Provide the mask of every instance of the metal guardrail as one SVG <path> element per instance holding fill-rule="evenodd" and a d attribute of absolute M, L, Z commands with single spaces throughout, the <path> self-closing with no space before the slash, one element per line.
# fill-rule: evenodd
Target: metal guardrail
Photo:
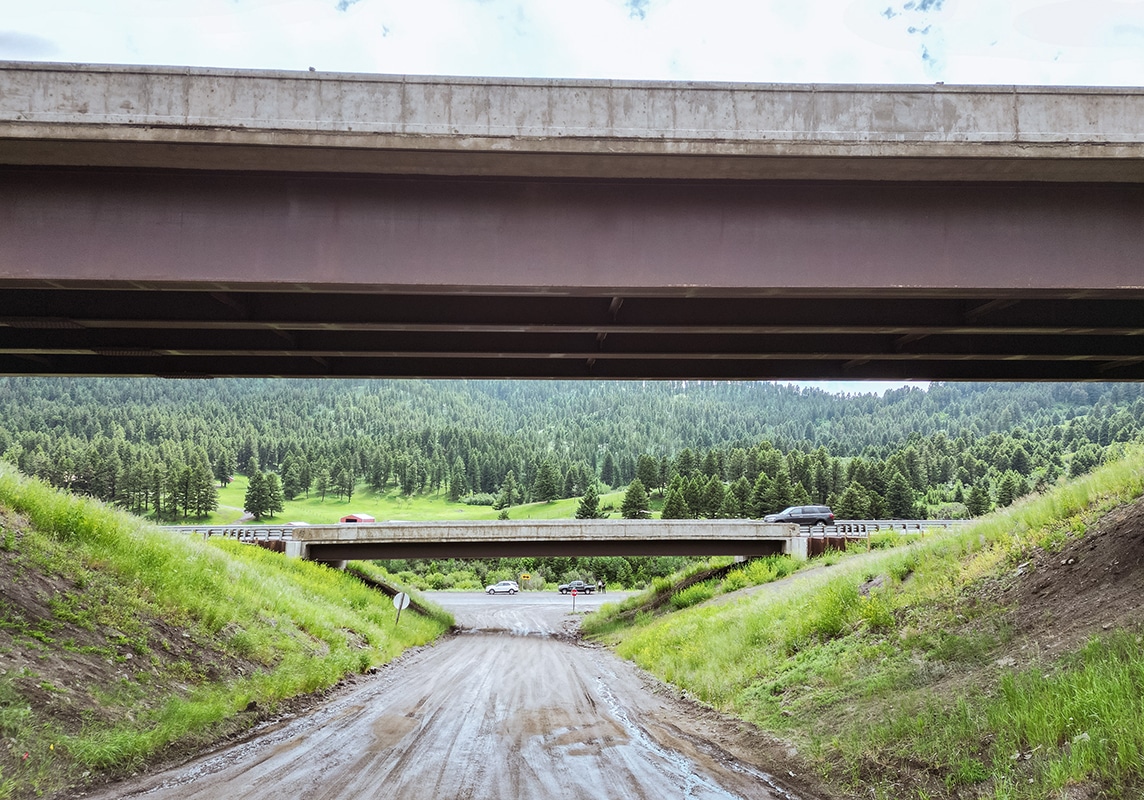
<path fill-rule="evenodd" d="M 845 534 L 864 534 L 886 531 L 919 532 L 935 529 L 948 529 L 972 523 L 974 520 L 836 520 L 835 525 L 825 526 L 801 526 L 800 531 L 812 531 L 820 530 L 829 533 Z"/>
<path fill-rule="evenodd" d="M 280 525 L 223 525 L 160 526 L 161 530 L 192 535 L 197 534 L 207 538 L 215 537 L 230 538 L 240 541 L 288 541 L 293 539 L 293 530 L 302 526 Z"/>

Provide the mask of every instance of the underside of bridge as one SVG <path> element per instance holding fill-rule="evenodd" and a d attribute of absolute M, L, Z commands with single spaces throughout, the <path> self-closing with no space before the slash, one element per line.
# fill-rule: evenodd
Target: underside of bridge
<path fill-rule="evenodd" d="M 469 559 L 515 557 L 654 556 L 693 556 L 732 555 L 747 557 L 761 557 L 784 554 L 784 543 L 779 540 L 746 541 L 742 539 L 725 540 L 714 538 L 697 538 L 636 542 L 620 539 L 601 539 L 586 543 L 582 541 L 538 541 L 526 540 L 491 542 L 360 542 L 340 544 L 308 544 L 305 558 L 316 561 L 335 562 L 347 560 L 436 559 L 464 558 Z"/>
<path fill-rule="evenodd" d="M 1144 380 L 1144 186 L 1134 183 L 614 180 L 245 173 L 183 170 L 9 167 L 0 171 L 0 273 L 0 374 L 21 375 L 721 379 Z"/>

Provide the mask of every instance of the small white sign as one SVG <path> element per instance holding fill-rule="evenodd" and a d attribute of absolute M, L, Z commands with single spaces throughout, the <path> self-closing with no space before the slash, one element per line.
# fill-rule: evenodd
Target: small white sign
<path fill-rule="evenodd" d="M 407 593 L 399 592 L 393 598 L 393 606 L 399 611 L 406 608 L 410 605 L 410 597 Z"/>

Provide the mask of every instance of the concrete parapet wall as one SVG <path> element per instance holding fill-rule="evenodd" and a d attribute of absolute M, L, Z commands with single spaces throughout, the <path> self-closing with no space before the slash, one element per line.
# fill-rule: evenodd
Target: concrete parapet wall
<path fill-rule="evenodd" d="M 801 85 L 428 77 L 8 62 L 0 66 L 0 141 L 0 163 L 89 163 L 93 165 L 178 166 L 201 169 L 288 169 L 304 171 L 690 178 L 811 177 L 847 179 L 877 177 L 854 161 L 875 160 L 882 178 L 1019 180 L 1023 174 L 1049 174 L 1061 179 L 1108 180 L 1139 180 L 1141 173 L 1123 162 L 1144 159 L 1144 89 L 980 86 Z M 1118 161 L 1120 170 L 1098 167 Z"/>

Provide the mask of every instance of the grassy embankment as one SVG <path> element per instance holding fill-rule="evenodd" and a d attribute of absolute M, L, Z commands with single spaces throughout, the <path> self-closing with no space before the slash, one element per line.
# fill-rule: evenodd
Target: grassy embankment
<path fill-rule="evenodd" d="M 324 500 L 313 493 L 285 502 L 283 511 L 262 523 L 280 523 L 286 521 L 300 521 L 315 524 L 335 523 L 344 515 L 352 513 L 370 514 L 380 521 L 391 520 L 417 521 L 428 520 L 496 520 L 500 512 L 489 506 L 468 505 L 450 501 L 443 495 L 426 495 L 406 496 L 396 489 L 380 493 L 360 487 L 350 501 L 328 494 Z M 219 491 L 219 509 L 202 522 L 227 525 L 240 519 L 248 482 L 244 475 L 236 475 L 231 483 Z M 533 503 L 510 507 L 510 519 L 573 519 L 581 499 L 571 498 L 545 503 Z M 624 492 L 601 493 L 601 508 L 612 509 L 611 517 L 618 517 Z M 658 509 L 663 500 L 656 498 L 652 509 Z"/>
<path fill-rule="evenodd" d="M 930 537 L 907 547 L 842 561 L 779 592 L 759 592 L 734 603 L 700 605 L 667 615 L 640 614 L 632 624 L 620 623 L 618 609 L 585 620 L 585 629 L 612 641 L 620 654 L 707 702 L 797 743 L 812 765 L 846 791 L 876 798 L 987 797 L 1008 798 L 1137 797 L 1144 783 L 1144 641 L 1139 626 L 1101 632 L 1067 657 L 1043 661 L 1033 652 L 1018 651 L 1019 659 L 1005 657 L 1023 632 L 1014 630 L 996 592 L 1037 547 L 1056 552 L 1111 510 L 1144 493 L 1144 455 L 1139 453 L 983 520 L 971 528 Z M 880 575 L 884 583 L 863 595 L 859 587 Z"/>
<path fill-rule="evenodd" d="M 343 678 L 391 660 L 407 648 L 432 641 L 452 624 L 451 615 L 436 609 L 431 617 L 405 613 L 395 628 L 392 602 L 349 575 L 254 547 L 162 533 L 135 518 L 95 502 L 57 492 L 0 464 L 0 563 L 7 577 L 0 603 L 0 798 L 43 795 L 106 774 L 117 774 L 247 728 L 291 698 L 328 688 Z"/>

